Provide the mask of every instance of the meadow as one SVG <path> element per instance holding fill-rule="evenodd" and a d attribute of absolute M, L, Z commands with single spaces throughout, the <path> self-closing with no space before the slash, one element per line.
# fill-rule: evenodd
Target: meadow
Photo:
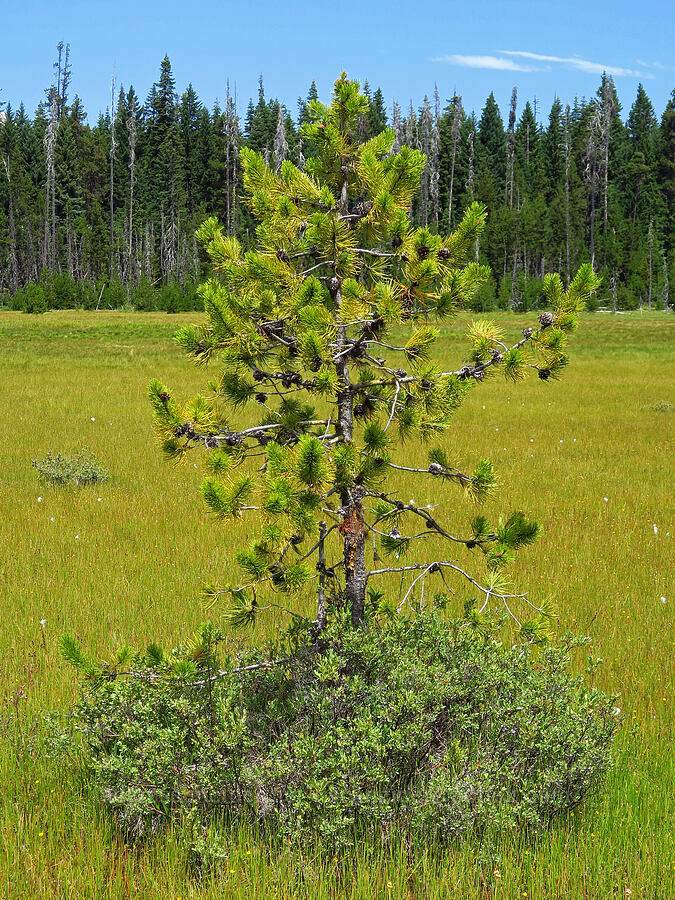
<path fill-rule="evenodd" d="M 554 628 L 591 635 L 593 656 L 604 660 L 593 681 L 617 695 L 624 720 L 616 745 L 615 766 L 602 792 L 542 835 L 503 835 L 490 860 L 477 839 L 443 848 L 361 847 L 352 858 L 330 859 L 310 843 L 272 847 L 248 829 L 233 834 L 225 858 L 211 875 L 195 878 L 177 827 L 138 846 L 127 846 L 97 804 L 77 767 L 57 762 L 46 752 L 42 711 L 66 708 L 76 695 L 77 676 L 58 656 L 58 635 L 71 629 L 90 652 L 103 658 L 125 644 L 141 648 L 153 640 L 172 647 L 208 616 L 200 601 L 201 584 L 224 579 L 238 546 L 256 526 L 250 519 L 235 527 L 213 525 L 197 493 L 201 473 L 191 461 L 177 468 L 163 461 L 152 432 L 146 384 L 154 376 L 186 395 L 205 386 L 207 374 L 190 366 L 170 340 L 175 328 L 199 315 L 56 312 L 37 317 L 0 312 L 0 406 L 5 424 L 0 453 L 0 896 L 8 898 L 356 898 L 644 898 L 664 900 L 675 895 L 675 849 L 672 830 L 673 620 L 674 586 L 675 318 L 662 313 L 586 314 L 571 341 L 572 361 L 561 382 L 506 384 L 500 377 L 477 386 L 459 412 L 445 442 L 458 462 L 468 467 L 482 454 L 492 457 L 502 486 L 489 514 L 521 509 L 543 524 L 543 538 L 519 555 L 512 576 L 534 598 L 554 600 L 559 616 Z M 86 446 L 111 472 L 109 483 L 74 489 L 41 485 L 30 461 L 51 452 L 74 453 Z M 409 482 L 417 500 L 447 501 L 448 516 L 466 522 L 472 512 L 456 490 L 434 496 L 436 486 Z M 463 360 L 465 317 L 445 326 L 436 354 L 453 366 Z M 492 317 L 513 337 L 531 320 L 502 312 Z M 261 621 L 252 639 L 261 639 L 283 621 L 272 616 Z M 425 458 L 425 449 L 410 444 L 405 453 L 413 465 Z"/>

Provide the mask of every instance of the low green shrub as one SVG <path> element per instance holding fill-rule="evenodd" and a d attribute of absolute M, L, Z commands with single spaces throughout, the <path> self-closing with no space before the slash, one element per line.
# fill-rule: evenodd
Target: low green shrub
<path fill-rule="evenodd" d="M 32 464 L 38 472 L 39 476 L 43 481 L 59 485 L 83 485 L 104 482 L 109 479 L 109 473 L 89 450 L 83 449 L 74 456 L 67 456 L 60 453 L 50 453 L 40 460 L 33 460 Z"/>
<path fill-rule="evenodd" d="M 555 648 L 520 642 L 510 646 L 499 639 L 498 623 L 481 619 L 472 608 L 462 620 L 450 622 L 436 609 L 405 618 L 371 615 L 368 626 L 355 629 L 341 613 L 316 640 L 305 625 L 291 627 L 273 646 L 219 659 L 216 649 L 224 637 L 207 624 L 194 642 L 167 653 L 152 645 L 144 655 L 123 650 L 112 664 L 89 663 L 71 637 L 62 638 L 63 655 L 84 672 L 80 697 L 72 715 L 68 741 L 81 747 L 100 796 L 129 836 L 139 836 L 181 816 L 265 823 L 277 834 L 317 833 L 334 845 L 345 844 L 357 832 L 409 833 L 448 838 L 491 827 L 540 827 L 581 802 L 599 783 L 609 764 L 619 715 L 612 698 L 588 687 L 569 671 L 570 651 L 586 642 L 568 636 Z"/>

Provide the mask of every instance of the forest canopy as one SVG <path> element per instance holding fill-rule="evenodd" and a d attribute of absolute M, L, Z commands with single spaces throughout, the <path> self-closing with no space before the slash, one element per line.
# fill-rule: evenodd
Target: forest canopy
<path fill-rule="evenodd" d="M 207 109 L 191 85 L 179 96 L 168 56 L 144 102 L 132 87 L 114 89 L 115 103 L 90 126 L 79 96 L 70 96 L 71 67 L 68 47 L 60 44 L 53 83 L 32 118 L 23 106 L 6 103 L 0 115 L 0 302 L 33 313 L 49 308 L 122 307 L 176 311 L 200 306 L 193 287 L 203 275 L 205 261 L 193 236 L 207 217 L 216 215 L 246 247 L 255 243 L 254 227 L 242 197 L 240 154 L 244 147 L 257 151 L 277 170 L 287 158 L 302 168 L 316 149 L 299 135 L 317 91 L 314 81 L 294 112 L 277 99 L 268 98 L 261 77 L 257 99 L 249 101 L 243 121 L 228 86 L 223 104 Z M 485 204 L 489 217 L 477 251 L 479 262 L 489 266 L 493 275 L 474 300 L 475 309 L 532 309 L 544 304 L 542 286 L 545 273 L 558 270 L 566 283 L 581 264 L 591 261 L 604 280 L 598 302 L 616 308 L 669 307 L 669 286 L 675 274 L 675 89 L 660 119 L 641 83 L 629 112 L 621 109 L 611 76 L 604 75 L 593 98 L 555 101 L 545 117 L 514 90 L 506 122 L 492 92 L 479 114 L 464 110 L 461 96 L 444 98 L 435 87 L 417 107 L 402 108 L 365 83 L 368 106 L 361 123 L 363 139 L 393 128 L 396 150 L 404 145 L 424 151 L 426 159 L 412 221 L 445 235 L 456 226 L 473 200 Z"/>

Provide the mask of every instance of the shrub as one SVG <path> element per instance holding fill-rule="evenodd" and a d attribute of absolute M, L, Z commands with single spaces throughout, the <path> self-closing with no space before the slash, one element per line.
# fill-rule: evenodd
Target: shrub
<path fill-rule="evenodd" d="M 146 275 L 142 275 L 139 283 L 133 293 L 133 301 L 136 309 L 140 311 L 153 311 L 156 307 L 155 296 L 155 292 L 151 282 Z"/>
<path fill-rule="evenodd" d="M 100 464 L 94 455 L 84 448 L 74 456 L 70 457 L 59 453 L 50 453 L 40 460 L 33 460 L 32 464 L 38 472 L 41 479 L 47 482 L 60 485 L 84 485 L 108 481 L 109 475 L 107 470 Z"/>
<path fill-rule="evenodd" d="M 576 805 L 598 784 L 607 767 L 618 720 L 612 698 L 586 687 L 568 672 L 571 650 L 586 641 L 567 637 L 559 647 L 543 649 L 523 640 L 510 647 L 499 639 L 499 622 L 481 618 L 470 605 L 461 621 L 447 622 L 438 608 L 406 617 L 369 616 L 367 627 L 354 628 L 344 612 L 333 618 L 317 645 L 310 631 L 291 627 L 277 645 L 219 661 L 214 650 L 222 636 L 207 624 L 197 640 L 166 655 L 154 645 L 138 656 L 123 650 L 115 664 L 98 667 L 86 660 L 71 638 L 62 639 L 63 654 L 85 672 L 80 699 L 74 712 L 72 736 L 80 735 L 101 797 L 129 835 L 142 835 L 181 813 L 196 811 L 202 819 L 224 814 L 226 821 L 257 821 L 288 835 L 314 831 L 333 844 L 344 844 L 357 832 L 415 832 L 444 839 L 492 826 L 540 827 Z"/>
<path fill-rule="evenodd" d="M 43 314 L 48 310 L 48 304 L 42 284 L 30 282 L 23 291 L 23 311 L 27 313 L 36 314 Z"/>

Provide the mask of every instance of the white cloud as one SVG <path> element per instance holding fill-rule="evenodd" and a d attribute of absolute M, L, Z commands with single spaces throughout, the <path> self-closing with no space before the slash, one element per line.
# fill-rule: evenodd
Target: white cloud
<path fill-rule="evenodd" d="M 606 73 L 615 77 L 630 77 L 653 78 L 653 75 L 624 67 L 595 62 L 575 56 L 571 57 L 561 57 L 525 51 L 503 50 L 499 52 L 511 58 L 513 57 L 540 62 L 554 63 L 586 73 L 600 75 Z"/>
<path fill-rule="evenodd" d="M 665 71 L 668 67 L 660 62 L 656 61 L 652 62 L 648 62 L 640 59 L 636 59 L 637 64 L 646 68 L 652 68 Z"/>
<path fill-rule="evenodd" d="M 525 72 L 545 71 L 551 68 L 549 66 L 545 67 L 536 66 L 519 63 L 510 58 L 506 58 L 489 55 L 472 55 L 453 54 L 444 56 L 432 58 L 431 62 L 438 62 L 472 68 L 508 71 Z"/>

